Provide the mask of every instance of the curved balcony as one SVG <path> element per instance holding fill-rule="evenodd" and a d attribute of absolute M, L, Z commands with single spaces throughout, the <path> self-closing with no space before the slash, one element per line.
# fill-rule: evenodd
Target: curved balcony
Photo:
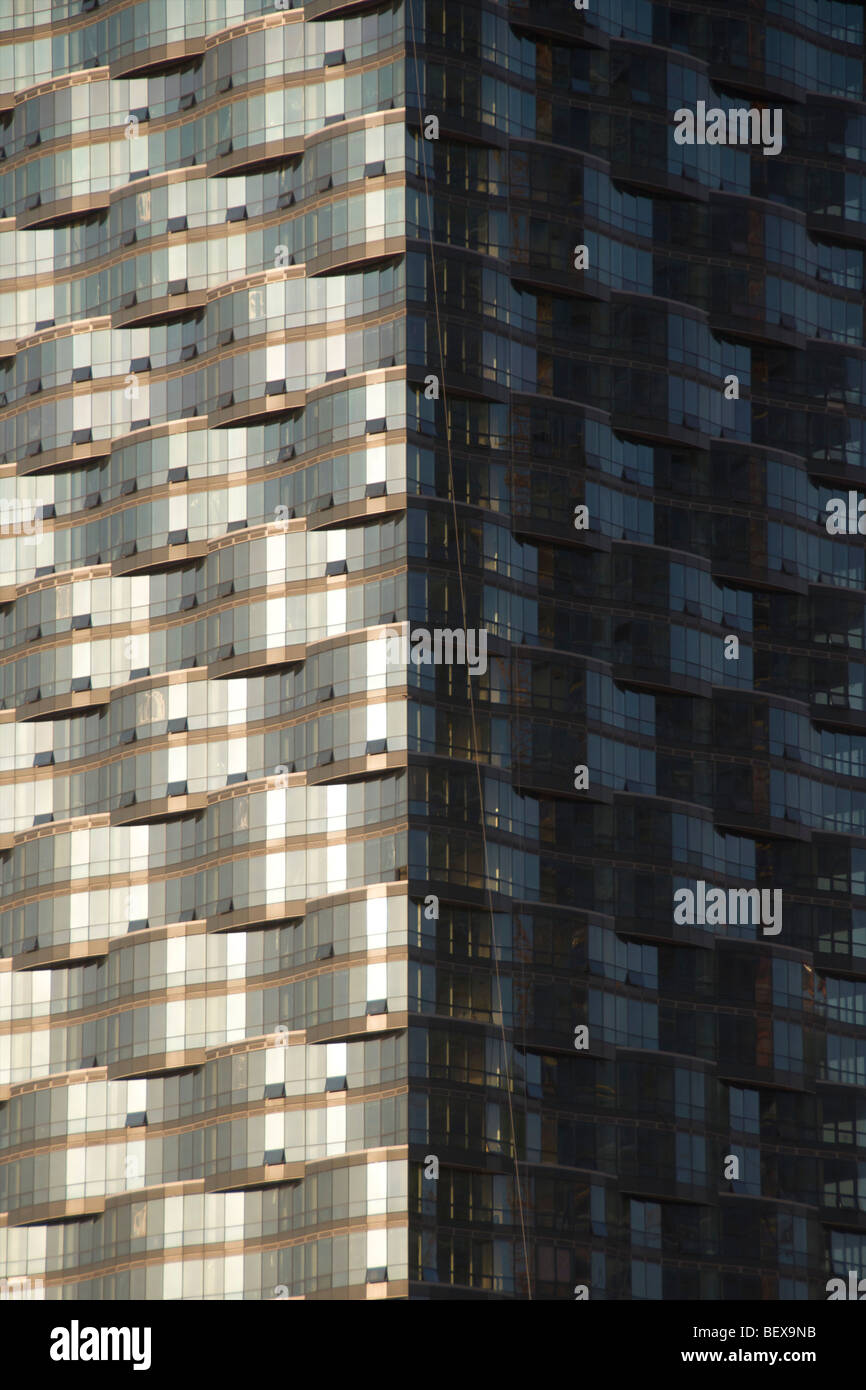
<path fill-rule="evenodd" d="M 181 63 L 189 62 L 205 54 L 205 37 L 187 37 L 179 41 L 151 45 L 123 55 L 107 64 L 109 76 L 113 79 L 123 78 L 128 79 L 153 76 L 163 71 L 175 68 Z"/>
<path fill-rule="evenodd" d="M 13 971 L 37 970 L 67 965 L 84 964 L 103 959 L 107 956 L 109 947 L 108 939 L 60 943 L 41 947 L 37 937 L 28 942 L 23 943 L 24 949 L 19 953 L 14 953 L 12 957 Z"/>
<path fill-rule="evenodd" d="M 626 184 L 650 195 L 660 195 L 690 201 L 709 202 L 710 189 L 695 178 L 671 172 L 665 167 L 634 157 L 629 157 L 612 161 L 610 165 L 610 177 L 614 182 Z"/>
<path fill-rule="evenodd" d="M 364 498 L 336 505 L 307 515 L 305 530 L 312 531 L 340 528 L 354 520 L 375 517 L 381 517 L 385 514 L 406 511 L 408 493 L 383 493 L 371 494 Z M 378 488 L 379 484 L 366 484 L 367 488 Z M 302 526 L 304 518 L 297 525 Z"/>
<path fill-rule="evenodd" d="M 173 321 L 203 307 L 207 300 L 207 292 L 203 290 L 189 290 L 186 278 L 168 283 L 167 293 L 153 298 L 142 298 L 139 303 L 138 291 L 132 291 L 123 296 L 120 308 L 111 313 L 111 327 L 116 328 L 130 328 L 150 326 Z"/>
<path fill-rule="evenodd" d="M 715 333 L 746 342 L 788 347 L 793 350 L 806 350 L 807 336 L 799 330 L 792 315 L 781 313 L 778 325 L 767 320 L 768 309 L 739 300 L 733 300 L 728 304 L 713 308 L 710 314 L 710 328 Z"/>
<path fill-rule="evenodd" d="M 334 247 L 305 258 L 306 275 L 311 276 L 323 275 L 338 269 L 348 273 L 354 270 L 369 268 L 370 262 L 404 255 L 413 244 L 405 235 L 384 236 L 375 240 L 356 241 L 341 247 Z"/>
<path fill-rule="evenodd" d="M 62 692 L 50 697 L 42 698 L 39 689 L 26 692 L 25 702 L 16 709 L 17 719 L 22 722 L 29 722 L 47 719 L 54 719 L 109 704 L 111 697 L 111 687 L 103 686 L 96 689 L 87 688 Z M 84 677 L 80 680 L 89 684 L 90 678 Z"/>
<path fill-rule="evenodd" d="M 826 238 L 859 248 L 866 247 L 866 222 L 842 217 L 841 212 L 837 215 L 810 213 L 806 217 L 806 227 L 808 232 L 814 236 Z"/>
<path fill-rule="evenodd" d="M 728 833 L 787 841 L 792 840 L 809 844 L 812 839 L 812 830 L 797 821 L 769 816 L 766 808 L 756 811 L 752 809 L 738 809 L 736 804 L 728 808 L 715 809 L 713 816 L 714 827 L 723 835 Z"/>
<path fill-rule="evenodd" d="M 205 1048 L 201 1047 L 160 1053 L 126 1059 L 109 1063 L 105 1070 L 108 1081 L 170 1075 L 175 1072 L 203 1065 L 207 1060 Z"/>
<path fill-rule="evenodd" d="M 252 426 L 303 408 L 307 399 L 307 392 L 303 390 L 288 391 L 284 381 L 267 382 L 266 394 L 236 401 L 232 391 L 218 397 L 217 407 L 209 412 L 208 421 L 210 428 L 225 428 L 241 425 Z"/>
<path fill-rule="evenodd" d="M 847 704 L 823 704 L 813 700 L 809 707 L 809 718 L 814 725 L 853 733 L 866 733 L 866 709 L 854 708 Z"/>
<path fill-rule="evenodd" d="M 128 805 L 113 810 L 110 814 L 110 825 L 142 825 L 174 819 L 190 815 L 205 808 L 207 804 L 207 793 L 189 793 L 180 790 L 175 794 L 144 802 L 131 801 Z M 181 786 L 186 787 L 185 781 Z"/>
<path fill-rule="evenodd" d="M 306 899 L 254 905 L 243 909 L 234 909 L 233 902 L 229 900 L 215 904 L 215 911 L 205 919 L 207 933 L 218 933 L 248 927 L 261 927 L 276 924 L 283 924 L 288 920 L 301 920 L 309 910 L 310 900 Z"/>
<path fill-rule="evenodd" d="M 550 0 L 542 7 L 535 0 L 508 0 L 508 21 L 514 28 L 554 39 L 564 39 L 573 44 L 605 50 L 610 48 L 610 36 L 591 22 L 591 10 L 577 11 L 571 0 Z"/>
<path fill-rule="evenodd" d="M 633 412 L 613 411 L 610 420 L 612 428 L 618 432 L 641 441 L 664 444 L 684 445 L 703 452 L 709 449 L 712 437 L 699 429 L 699 419 L 685 416 L 681 425 L 662 418 L 649 418 Z"/>
<path fill-rule="evenodd" d="M 585 548 L 609 554 L 613 545 L 611 537 L 590 528 L 583 530 L 575 529 L 571 513 L 572 499 L 568 498 L 565 504 L 566 518 L 522 514 L 515 511 L 512 517 L 512 534 L 517 537 L 546 542 L 554 541 L 559 545 L 573 546 L 577 548 Z"/>
<path fill-rule="evenodd" d="M 396 769 L 405 769 L 408 765 L 408 754 L 406 749 L 389 751 L 385 748 L 380 752 L 372 752 L 360 757 L 347 758 L 324 763 L 307 771 L 306 784 L 310 786 L 318 786 L 328 783 L 354 781 Z"/>
<path fill-rule="evenodd" d="M 24 210 L 16 214 L 15 219 L 17 230 L 41 230 L 58 227 L 107 211 L 111 194 L 107 191 L 93 192 L 44 202 L 40 193 L 30 195 L 26 198 Z"/>
<path fill-rule="evenodd" d="M 609 286 L 593 275 L 582 270 L 562 269 L 546 264 L 520 260 L 513 258 L 508 262 L 508 273 L 518 289 L 523 285 L 533 288 L 549 289 L 561 294 L 608 303 L 612 297 L 612 292 Z M 582 233 L 575 232 L 575 245 L 580 243 Z"/>
<path fill-rule="evenodd" d="M 791 103 L 804 103 L 806 99 L 805 89 L 801 85 L 767 73 L 759 66 L 747 66 L 731 62 L 728 47 L 724 46 L 714 53 L 708 72 L 710 82 L 715 89 L 756 99 L 764 106 L 775 100 Z M 739 31 L 743 21 L 739 19 L 730 22 L 736 24 Z"/>
<path fill-rule="evenodd" d="M 301 135 L 233 148 L 231 139 L 225 142 L 226 147 L 207 163 L 208 176 L 231 177 L 259 172 L 304 154 L 305 138 Z"/>
<path fill-rule="evenodd" d="M 597 780 L 590 779 L 589 786 L 583 791 L 574 788 L 574 776 L 571 767 L 554 766 L 534 761 L 530 762 L 515 761 L 512 771 L 512 784 L 520 794 L 528 793 L 534 796 L 544 795 L 581 803 L 612 804 L 615 794 L 612 788 L 600 785 Z"/>
<path fill-rule="evenodd" d="M 291 1162 L 279 1161 L 273 1154 L 273 1161 L 264 1162 L 261 1166 L 242 1169 L 233 1169 L 208 1176 L 204 1181 L 204 1190 L 205 1194 L 239 1192 L 249 1189 L 261 1189 L 269 1186 L 302 1181 L 306 1174 L 307 1165 L 305 1159 Z"/>
<path fill-rule="evenodd" d="M 206 555 L 208 548 L 208 542 L 203 540 L 193 541 L 177 538 L 173 543 L 170 536 L 168 544 L 138 553 L 134 542 L 128 543 L 131 547 L 130 553 L 111 561 L 110 573 L 115 576 L 122 576 L 147 573 L 157 573 L 174 568 Z"/>
<path fill-rule="evenodd" d="M 40 440 L 39 447 L 31 452 L 29 447 L 25 457 L 18 461 L 15 471 L 20 476 L 48 473 L 76 467 L 81 464 L 96 462 L 104 462 L 110 457 L 113 441 L 109 438 L 102 438 L 95 441 L 86 437 L 91 435 L 91 430 L 76 431 L 78 439 L 74 436 L 68 444 L 43 452 Z"/>
<path fill-rule="evenodd" d="M 770 570 L 766 550 L 766 540 L 763 522 L 749 522 L 752 533 L 753 547 L 746 556 L 736 556 L 726 551 L 712 558 L 712 579 L 719 585 L 745 586 L 760 591 L 806 595 L 809 589 L 809 581 L 801 576 L 788 561 L 783 561 L 781 570 Z"/>
<path fill-rule="evenodd" d="M 376 0 L 306 0 L 302 7 L 305 21 L 331 19 L 348 17 L 377 7 Z M 300 4 L 294 4 L 289 0 L 293 8 L 301 8 Z"/>
<path fill-rule="evenodd" d="M 708 699 L 712 698 L 713 686 L 711 681 L 690 676 L 672 671 L 660 663 L 653 666 L 635 659 L 629 661 L 617 660 L 610 667 L 613 680 L 617 683 L 659 694 L 684 693 Z"/>
<path fill-rule="evenodd" d="M 809 476 L 825 485 L 838 486 L 844 490 L 852 489 L 862 491 L 866 485 L 866 478 L 862 467 L 831 459 L 810 459 L 807 463 L 806 470 Z"/>
<path fill-rule="evenodd" d="M 319 1043 L 335 1041 L 349 1041 L 366 1037 L 372 1034 L 380 1034 L 403 1031 L 409 1024 L 409 1016 L 406 1011 L 392 1012 L 379 1013 L 367 1013 L 312 1026 L 305 1030 L 307 1043 Z"/>
<path fill-rule="evenodd" d="M 49 1222 L 71 1221 L 104 1213 L 106 1201 L 104 1195 L 75 1199 L 51 1201 L 25 1207 L 10 1208 L 8 1219 L 9 1225 L 13 1227 L 28 1226 L 41 1226 Z M 76 1074 L 76 1081 L 103 1081 L 105 1077 L 105 1068 L 100 1068 L 87 1077 Z"/>
<path fill-rule="evenodd" d="M 261 648 L 235 654 L 233 645 L 229 644 L 231 649 L 223 657 L 221 648 L 216 660 L 207 664 L 208 679 L 224 679 L 241 676 L 252 677 L 265 674 L 277 669 L 304 661 L 307 651 L 306 643 L 288 646 Z"/>

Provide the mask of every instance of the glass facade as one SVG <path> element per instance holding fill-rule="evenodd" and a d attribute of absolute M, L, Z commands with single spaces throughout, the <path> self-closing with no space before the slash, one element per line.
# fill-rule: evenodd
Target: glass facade
<path fill-rule="evenodd" d="M 572 0 L 203 1 L 0 0 L 0 1278 L 39 1281 L 48 1299 L 823 1299 L 829 1278 L 866 1275 L 866 577 L 858 489 L 866 487 L 863 309 L 866 169 L 862 3 L 766 0 L 738 16 L 699 0 Z M 702 112 L 726 140 L 696 134 Z"/>

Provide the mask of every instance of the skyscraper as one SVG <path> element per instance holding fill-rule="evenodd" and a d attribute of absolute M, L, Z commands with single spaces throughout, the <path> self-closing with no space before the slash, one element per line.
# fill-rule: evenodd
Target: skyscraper
<path fill-rule="evenodd" d="M 866 716 L 862 532 L 866 151 L 861 4 L 768 0 L 732 14 L 706 3 L 312 0 L 302 8 L 197 0 L 20 5 L 0 0 L 0 1211 L 0 1271 L 11 1289 L 67 1300 L 211 1298 L 824 1299 L 829 1278 L 866 1275 Z"/>

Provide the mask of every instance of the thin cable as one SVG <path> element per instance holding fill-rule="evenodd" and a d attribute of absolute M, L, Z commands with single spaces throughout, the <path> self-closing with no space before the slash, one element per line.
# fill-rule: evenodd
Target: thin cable
<path fill-rule="evenodd" d="M 504 1012 L 498 943 L 496 939 L 495 916 L 490 881 L 483 784 L 481 770 L 474 696 L 470 677 L 468 677 L 472 738 L 471 756 L 475 766 L 479 800 L 485 885 L 490 915 L 491 940 L 499 1008 L 503 1059 L 506 1078 L 506 1090 L 515 1172 L 515 1183 L 529 1299 L 532 1300 L 532 1277 L 529 1258 L 524 1205 L 520 1173 L 512 1091 L 512 1079 L 504 1021 Z M 460 534 L 454 482 L 453 461 L 445 379 L 444 351 L 438 289 L 432 211 L 426 158 L 421 158 L 424 183 L 440 371 L 440 383 L 453 520 L 458 579 L 465 631 L 468 614 L 460 542 Z M 416 88 L 420 102 L 422 98 L 417 48 L 414 8 L 414 0 L 406 0 L 410 21 Z"/>

